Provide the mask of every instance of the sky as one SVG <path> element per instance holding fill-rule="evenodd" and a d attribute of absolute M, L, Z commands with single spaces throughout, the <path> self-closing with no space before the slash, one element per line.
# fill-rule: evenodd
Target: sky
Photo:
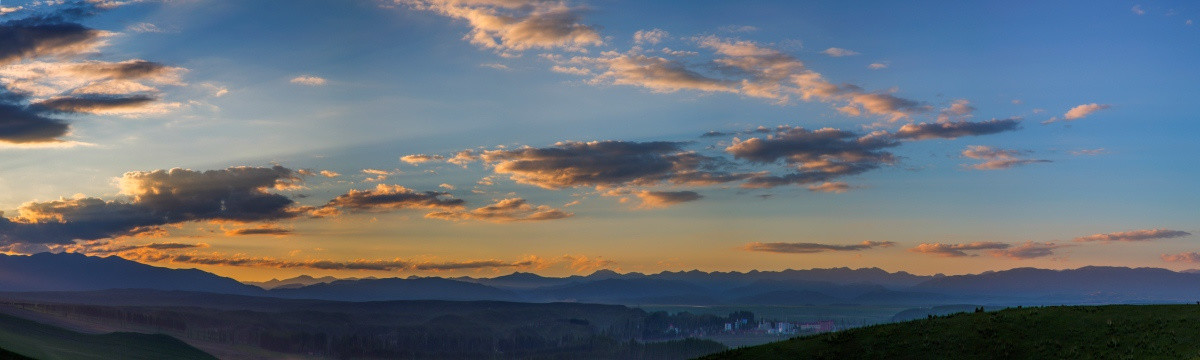
<path fill-rule="evenodd" d="M 1159 1 L 968 2 L 716 1 L 391 0 L 293 1 L 132 0 L 2 1 L 0 14 L 0 253 L 70 252 L 120 257 L 158 266 L 199 269 L 252 282 L 294 276 L 494 276 L 520 271 L 560 277 L 606 269 L 622 272 L 771 270 L 866 266 L 922 274 L 960 274 L 1023 267 L 1065 269 L 1092 265 L 1200 269 L 1200 193 L 1197 189 L 1200 80 L 1200 3 Z"/>

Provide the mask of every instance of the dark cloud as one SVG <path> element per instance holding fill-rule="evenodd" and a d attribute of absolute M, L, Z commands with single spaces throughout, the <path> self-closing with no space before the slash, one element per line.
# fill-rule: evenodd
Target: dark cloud
<path fill-rule="evenodd" d="M 5 103 L 0 100 L 0 142 L 20 144 L 58 142 L 60 138 L 68 133 L 69 127 L 67 123 L 61 120 L 47 117 L 32 109 L 27 106 L 10 103 Z"/>
<path fill-rule="evenodd" d="M 21 19 L 10 20 L 0 23 L 0 64 L 8 64 L 24 58 L 49 55 L 75 54 L 89 51 L 96 40 L 103 36 L 104 32 L 88 28 L 71 20 L 78 17 L 84 10 L 77 8 L 68 8 L 52 14 L 36 15 Z"/>
<path fill-rule="evenodd" d="M 828 181 L 839 177 L 859 174 L 896 161 L 894 155 L 882 149 L 898 146 L 899 142 L 892 139 L 884 133 L 874 133 L 862 135 L 847 131 L 827 128 L 813 131 L 798 127 L 781 127 L 773 134 L 761 138 L 757 137 L 744 140 L 735 139 L 725 150 L 736 158 L 756 163 L 773 163 L 781 160 L 787 165 L 796 169 L 793 173 L 782 175 L 758 175 L 750 178 L 742 187 L 761 188 L 792 184 L 804 184 Z"/>
<path fill-rule="evenodd" d="M 347 193 L 336 197 L 325 205 L 326 208 L 345 209 L 356 212 L 385 211 L 404 209 L 454 209 L 461 208 L 465 202 L 461 199 L 447 198 L 450 193 L 429 191 L 419 192 L 397 185 L 378 184 L 373 190 L 351 190 Z"/>
<path fill-rule="evenodd" d="M 7 66 L 23 60 L 49 56 L 60 57 L 78 56 L 95 52 L 106 32 L 89 28 L 77 23 L 76 19 L 92 15 L 95 11 L 95 4 L 88 2 L 73 2 L 50 13 L 32 15 L 24 18 L 0 22 L 0 66 Z M 17 91 L 5 86 L 0 91 L 0 142 L 19 144 L 29 144 L 63 142 L 59 139 L 69 133 L 69 125 L 63 120 L 47 117 L 53 113 L 93 113 L 99 111 L 144 107 L 155 100 L 150 96 L 134 94 L 109 94 L 105 96 L 61 96 L 32 105 L 28 104 L 27 90 Z M 158 76 L 180 70 L 140 59 L 116 63 L 93 61 L 55 68 L 67 74 L 121 80 Z"/>
<path fill-rule="evenodd" d="M 286 196 L 268 192 L 272 189 L 281 189 L 296 186 L 301 180 L 295 171 L 281 166 L 268 167 L 239 167 L 201 172 L 183 169 L 159 170 L 147 172 L 128 172 L 120 180 L 121 194 L 130 197 L 131 201 L 108 201 L 97 198 L 81 198 L 25 203 L 18 210 L 18 216 L 13 218 L 0 218 L 0 243 L 69 243 L 75 240 L 90 240 L 135 234 L 149 227 L 192 221 L 213 220 L 243 222 L 266 221 L 296 217 L 299 213 L 292 200 Z"/>
<path fill-rule="evenodd" d="M 860 243 L 852 245 L 839 245 L 812 243 L 789 243 L 783 242 L 767 243 L 755 242 L 747 244 L 744 249 L 750 251 L 768 252 L 777 253 L 802 253 L 802 254 L 832 251 L 858 251 L 870 249 L 878 247 L 887 247 L 894 246 L 896 243 L 889 241 L 864 241 Z"/>
<path fill-rule="evenodd" d="M 156 98 L 148 95 L 128 95 L 124 96 L 104 95 L 92 95 L 88 96 L 75 96 L 57 97 L 32 104 L 32 107 L 44 109 L 49 112 L 76 113 L 94 113 L 106 110 L 135 108 L 139 108 L 156 101 Z"/>
<path fill-rule="evenodd" d="M 993 134 L 1008 131 L 1018 130 L 1021 118 L 1009 118 L 1007 119 L 996 119 L 979 122 L 962 121 L 912 124 L 906 124 L 899 129 L 894 136 L 901 139 L 922 140 L 939 138 L 950 139 L 966 136 L 976 136 Z"/>
<path fill-rule="evenodd" d="M 1174 238 L 1190 236 L 1192 234 L 1186 231 L 1163 229 L 1145 229 L 1143 230 L 1138 230 L 1122 232 L 1094 234 L 1075 238 L 1074 241 L 1079 242 L 1090 242 L 1101 241 L 1105 242 L 1116 241 L 1132 242 Z"/>
<path fill-rule="evenodd" d="M 499 174 L 507 174 L 516 182 L 551 189 L 558 189 L 581 186 L 612 187 L 631 185 L 650 185 L 662 182 L 681 184 L 703 185 L 728 182 L 748 178 L 751 174 L 734 174 L 716 170 L 722 165 L 720 159 L 681 150 L 683 143 L 661 141 L 651 142 L 594 141 L 590 142 L 561 142 L 552 147 L 486 151 L 479 155 L 483 161 L 493 165 L 494 171 Z"/>
<path fill-rule="evenodd" d="M 566 212 L 543 205 L 536 206 L 529 204 L 525 199 L 517 198 L 510 198 L 497 201 L 496 203 L 468 211 L 447 211 L 433 212 L 426 215 L 427 218 L 458 221 L 467 220 L 478 220 L 494 222 L 512 222 L 550 220 L 561 219 L 573 216 L 573 213 Z"/>
<path fill-rule="evenodd" d="M 909 251 L 940 256 L 947 257 L 955 257 L 978 256 L 977 254 L 968 254 L 967 251 L 988 250 L 1002 250 L 1010 248 L 1011 244 L 996 242 L 972 242 L 974 243 L 954 244 L 930 243 L 923 243 L 914 248 L 910 249 Z"/>
<path fill-rule="evenodd" d="M 234 229 L 225 231 L 225 236 L 237 236 L 260 235 L 277 235 L 275 236 L 289 235 L 293 232 L 291 229 L 268 226 L 263 227 Z"/>
<path fill-rule="evenodd" d="M 160 251 L 185 250 L 207 248 L 210 246 L 204 243 L 193 244 L 181 243 L 154 243 L 135 245 L 118 245 L 106 240 L 83 242 L 76 245 L 68 245 L 66 250 L 91 255 L 101 255 L 131 252 Z"/>
<path fill-rule="evenodd" d="M 166 73 L 173 72 L 175 68 L 169 67 L 163 64 L 155 62 L 135 59 L 126 61 L 113 63 L 99 62 L 87 62 L 73 66 L 71 70 L 75 72 L 113 79 L 119 79 L 123 80 L 138 79 L 162 75 Z"/>

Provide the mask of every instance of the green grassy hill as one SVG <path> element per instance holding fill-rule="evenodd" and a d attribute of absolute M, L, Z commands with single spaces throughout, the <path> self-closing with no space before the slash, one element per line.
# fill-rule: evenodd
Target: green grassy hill
<path fill-rule="evenodd" d="M 708 356 L 701 359 L 1081 359 L 1200 359 L 1200 305 L 1113 305 L 1109 306 L 1073 306 L 1008 309 L 994 312 L 967 313 L 853 329 L 841 332 L 796 338 L 769 344 L 726 351 Z"/>
<path fill-rule="evenodd" d="M 175 338 L 160 334 L 122 333 L 96 334 L 85 334 L 6 315 L 0 313 L 0 350 L 0 358 L 6 358 L 6 352 L 41 360 L 106 359 L 197 359 L 214 360 L 215 358 Z M 8 357 L 16 360 L 23 357 Z"/>

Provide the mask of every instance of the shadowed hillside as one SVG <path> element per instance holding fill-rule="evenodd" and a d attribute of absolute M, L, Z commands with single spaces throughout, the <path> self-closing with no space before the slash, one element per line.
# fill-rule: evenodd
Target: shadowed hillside
<path fill-rule="evenodd" d="M 47 360 L 98 359 L 216 359 L 213 357 L 173 337 L 161 334 L 121 333 L 97 334 L 85 334 L 6 315 L 0 314 L 0 350 L 0 359 L 22 359 L 26 357 Z"/>
<path fill-rule="evenodd" d="M 1195 358 L 1200 356 L 1200 305 L 1113 305 L 1109 306 L 1069 306 L 1009 309 L 995 312 L 961 313 L 906 322 L 873 326 L 820 335 L 804 337 L 763 345 L 727 351 L 702 358 L 710 360 L 725 359 L 842 359 L 850 358 L 887 359 L 1169 359 Z"/>

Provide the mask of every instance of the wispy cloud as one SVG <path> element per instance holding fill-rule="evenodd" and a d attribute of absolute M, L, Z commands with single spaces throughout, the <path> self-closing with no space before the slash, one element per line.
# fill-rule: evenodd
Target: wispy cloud
<path fill-rule="evenodd" d="M 975 145 L 969 146 L 961 153 L 963 157 L 986 161 L 968 166 L 976 170 L 993 170 L 1008 169 L 1017 166 L 1038 163 L 1047 163 L 1051 162 L 1050 160 L 1021 158 L 1025 152 L 1015 150 L 1001 149 L 984 146 Z"/>
<path fill-rule="evenodd" d="M 647 209 L 668 207 L 687 202 L 697 201 L 704 197 L 698 193 L 693 191 L 642 191 L 635 194 L 641 203 L 638 207 Z"/>
<path fill-rule="evenodd" d="M 1073 240 L 1077 242 L 1110 242 L 1114 241 L 1129 242 L 1147 241 L 1165 239 L 1184 237 L 1190 236 L 1192 234 L 1186 231 L 1163 229 L 1145 229 L 1131 231 L 1108 233 L 1101 233 L 1078 237 Z"/>
<path fill-rule="evenodd" d="M 857 244 L 846 245 L 811 243 L 787 242 L 777 242 L 767 243 L 755 242 L 745 245 L 744 249 L 750 251 L 780 253 L 795 253 L 804 254 L 834 251 L 858 251 L 882 247 L 890 247 L 896 244 L 890 241 L 864 241 Z"/>
<path fill-rule="evenodd" d="M 328 82 L 325 78 L 313 75 L 301 75 L 291 79 L 290 83 L 299 85 L 310 86 L 320 86 L 324 85 Z"/>
<path fill-rule="evenodd" d="M 954 244 L 932 243 L 922 243 L 908 251 L 945 257 L 957 257 L 978 256 L 978 254 L 967 253 L 968 251 L 991 250 L 1002 250 L 1007 249 L 1012 246 L 1006 243 L 994 242 L 974 242 L 970 243 Z"/>
<path fill-rule="evenodd" d="M 1096 112 L 1111 108 L 1111 105 L 1107 104 L 1090 103 L 1076 106 L 1068 110 L 1061 118 L 1055 117 L 1042 122 L 1043 125 L 1061 121 L 1072 121 L 1084 118 Z"/>
<path fill-rule="evenodd" d="M 524 198 L 509 198 L 500 200 L 492 204 L 482 207 L 467 211 L 457 210 L 432 212 L 425 215 L 426 218 L 460 221 L 467 220 L 477 220 L 500 223 L 564 219 L 573 216 L 574 214 L 542 205 L 535 206 L 528 203 Z"/>
<path fill-rule="evenodd" d="M 571 6 L 561 1 L 517 0 L 477 0 L 471 1 L 449 0 L 394 0 L 399 4 L 406 4 L 417 9 L 432 11 L 451 18 L 465 20 L 471 29 L 464 39 L 476 45 L 510 55 L 528 49 L 563 49 L 580 51 L 590 46 L 602 45 L 605 41 L 593 27 L 581 23 L 581 15 L 586 8 Z"/>
<path fill-rule="evenodd" d="M 821 52 L 829 56 L 836 57 L 842 57 L 849 56 L 858 55 L 861 53 L 843 48 L 831 47 Z"/>

